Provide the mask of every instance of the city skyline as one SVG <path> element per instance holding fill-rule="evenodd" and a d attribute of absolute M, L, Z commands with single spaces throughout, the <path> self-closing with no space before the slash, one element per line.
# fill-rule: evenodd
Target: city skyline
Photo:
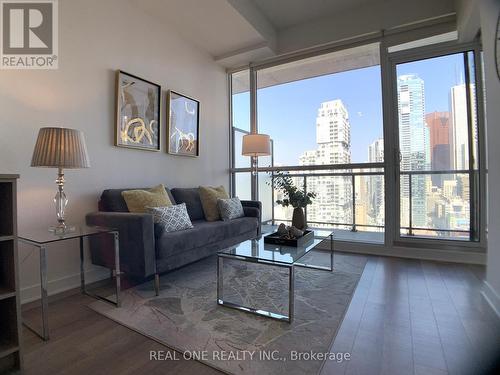
<path fill-rule="evenodd" d="M 259 132 L 269 134 L 271 138 L 281 141 L 275 143 L 275 163 L 281 165 L 295 165 L 300 154 L 315 147 L 315 132 L 311 127 L 315 122 L 315 114 L 319 103 L 341 98 L 350 115 L 352 145 L 351 150 L 351 162 L 367 162 L 366 148 L 377 138 L 383 136 L 382 99 L 381 91 L 380 66 L 374 66 L 329 74 L 271 86 L 257 90 L 257 112 Z M 448 55 L 441 57 L 398 65 L 398 75 L 417 72 L 426 83 L 428 90 L 425 97 L 425 105 L 428 113 L 449 110 L 449 88 L 463 83 L 463 74 L 456 73 L 464 70 L 462 56 Z M 244 130 L 250 131 L 250 96 L 248 91 L 233 95 L 233 125 Z M 293 144 L 292 148 L 287 146 Z"/>
<path fill-rule="evenodd" d="M 408 171 L 451 170 L 458 166 L 468 169 L 469 120 L 468 113 L 475 110 L 474 102 L 469 109 L 466 97 L 467 91 L 460 70 L 465 71 L 462 55 L 458 54 L 397 65 L 397 103 L 402 176 L 400 196 L 401 228 L 407 227 L 410 223 L 409 216 L 412 211 L 411 227 L 469 230 L 470 192 L 468 174 L 412 175 L 411 207 Z M 295 165 L 342 164 L 369 162 L 384 162 L 384 146 L 381 109 L 374 92 L 380 91 L 380 67 L 376 66 L 267 87 L 257 91 L 259 133 L 269 134 L 274 141 L 274 166 Z M 307 178 L 307 190 L 317 192 L 318 197 L 307 210 L 308 220 L 351 225 L 355 209 L 355 223 L 383 227 L 385 219 L 384 179 L 380 176 L 332 177 L 311 176 Z M 291 217 L 291 210 L 283 210 L 275 205 L 275 218 Z M 359 109 L 368 105 L 378 110 L 368 116 Z M 354 208 L 352 202 L 352 181 L 356 184 Z M 420 230 L 420 234 L 444 235 Z M 242 104 L 242 94 L 238 94 L 237 104 Z M 324 111 L 338 112 L 330 117 Z M 359 127 L 360 119 L 364 120 L 364 127 Z M 470 92 L 474 93 L 475 88 L 471 83 Z M 297 179 L 297 184 L 303 184 L 303 179 Z M 475 129 L 472 137 L 478 138 Z M 262 167 L 268 162 L 260 161 Z M 477 120 L 472 115 L 473 125 Z M 372 100 L 365 100 L 373 94 Z M 239 116 L 236 109 L 235 118 Z"/>
<path fill-rule="evenodd" d="M 464 147 L 454 147 L 455 138 L 461 139 L 454 127 L 464 122 L 464 113 L 461 101 L 465 99 L 461 92 L 463 85 L 456 85 L 450 88 L 450 106 L 448 111 L 427 113 L 425 109 L 425 82 L 416 74 L 406 74 L 398 76 L 398 109 L 401 161 L 400 166 L 402 171 L 443 170 L 451 170 L 455 160 L 463 160 Z M 468 225 L 468 180 L 460 176 L 452 178 L 447 175 L 412 175 L 411 208 L 412 215 L 411 226 L 419 228 L 462 229 Z M 299 166 L 351 163 L 351 135 L 350 116 L 341 98 L 319 103 L 316 121 L 316 148 L 302 153 L 299 158 Z M 316 192 L 317 198 L 308 209 L 308 219 L 312 222 L 347 224 L 352 223 L 352 181 L 350 177 L 313 176 L 308 178 L 307 190 Z M 356 187 L 355 220 L 357 225 L 383 226 L 385 221 L 385 196 L 383 176 L 355 176 Z M 401 192 L 401 227 L 409 226 L 410 205 L 409 176 L 403 174 Z M 384 138 L 378 137 L 367 147 L 367 162 L 384 162 Z M 289 215 L 288 210 L 277 207 L 277 218 Z"/>

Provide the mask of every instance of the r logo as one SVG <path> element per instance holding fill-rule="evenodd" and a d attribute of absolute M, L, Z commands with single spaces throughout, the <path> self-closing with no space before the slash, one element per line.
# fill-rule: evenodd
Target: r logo
<path fill-rule="evenodd" d="M 52 69 L 57 68 L 57 0 L 0 0 L 1 8 L 1 40 L 2 46 L 1 51 L 1 68 L 40 69 L 48 68 Z"/>
<path fill-rule="evenodd" d="M 52 54 L 52 3 L 13 3 L 3 2 L 3 52 L 7 54 Z"/>

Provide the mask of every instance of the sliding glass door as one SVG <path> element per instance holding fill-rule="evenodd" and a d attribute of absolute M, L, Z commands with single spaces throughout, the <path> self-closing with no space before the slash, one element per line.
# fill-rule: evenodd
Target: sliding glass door
<path fill-rule="evenodd" d="M 404 52 L 396 54 L 392 57 L 393 65 L 393 104 L 397 114 L 397 170 L 399 186 L 399 221 L 400 237 L 421 237 L 454 240 L 479 241 L 479 201 L 478 196 L 479 184 L 478 125 L 477 116 L 474 50 L 465 50 L 444 55 L 430 54 L 422 58 L 414 51 L 408 55 Z"/>

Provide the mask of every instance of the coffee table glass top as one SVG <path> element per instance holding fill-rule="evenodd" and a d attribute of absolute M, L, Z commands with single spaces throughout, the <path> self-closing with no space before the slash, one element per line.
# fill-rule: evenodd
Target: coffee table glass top
<path fill-rule="evenodd" d="M 314 240 L 304 246 L 295 247 L 278 245 L 266 243 L 264 241 L 264 236 L 270 233 L 263 234 L 260 239 L 248 240 L 241 243 L 233 247 L 220 251 L 219 254 L 246 258 L 250 260 L 260 260 L 285 264 L 292 264 L 296 262 L 302 257 L 317 246 L 319 243 L 333 235 L 333 231 L 321 230 L 314 230 Z"/>
<path fill-rule="evenodd" d="M 74 231 L 61 234 L 56 234 L 48 230 L 48 227 L 24 228 L 19 228 L 18 238 L 21 240 L 28 241 L 33 243 L 42 244 L 60 241 L 61 240 L 76 238 L 102 233 L 107 233 L 116 231 L 116 229 L 104 227 L 92 226 L 77 226 Z"/>

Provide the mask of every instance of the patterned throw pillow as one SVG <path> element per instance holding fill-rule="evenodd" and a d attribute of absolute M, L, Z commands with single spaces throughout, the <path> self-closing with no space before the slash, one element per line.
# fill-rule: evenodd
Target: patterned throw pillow
<path fill-rule="evenodd" d="M 193 228 L 193 226 L 190 220 L 185 203 L 163 207 L 148 207 L 148 212 L 154 215 L 154 222 L 160 224 L 166 232 L 171 232 L 178 231 L 186 229 Z"/>
<path fill-rule="evenodd" d="M 239 218 L 244 216 L 244 212 L 243 207 L 238 197 L 227 199 L 217 199 L 217 203 L 221 218 L 225 221 L 234 219 Z"/>
<path fill-rule="evenodd" d="M 148 190 L 128 190 L 121 193 L 127 205 L 129 212 L 136 213 L 143 213 L 147 212 L 147 207 L 161 207 L 173 205 L 169 198 L 164 185 L 161 184 Z"/>

